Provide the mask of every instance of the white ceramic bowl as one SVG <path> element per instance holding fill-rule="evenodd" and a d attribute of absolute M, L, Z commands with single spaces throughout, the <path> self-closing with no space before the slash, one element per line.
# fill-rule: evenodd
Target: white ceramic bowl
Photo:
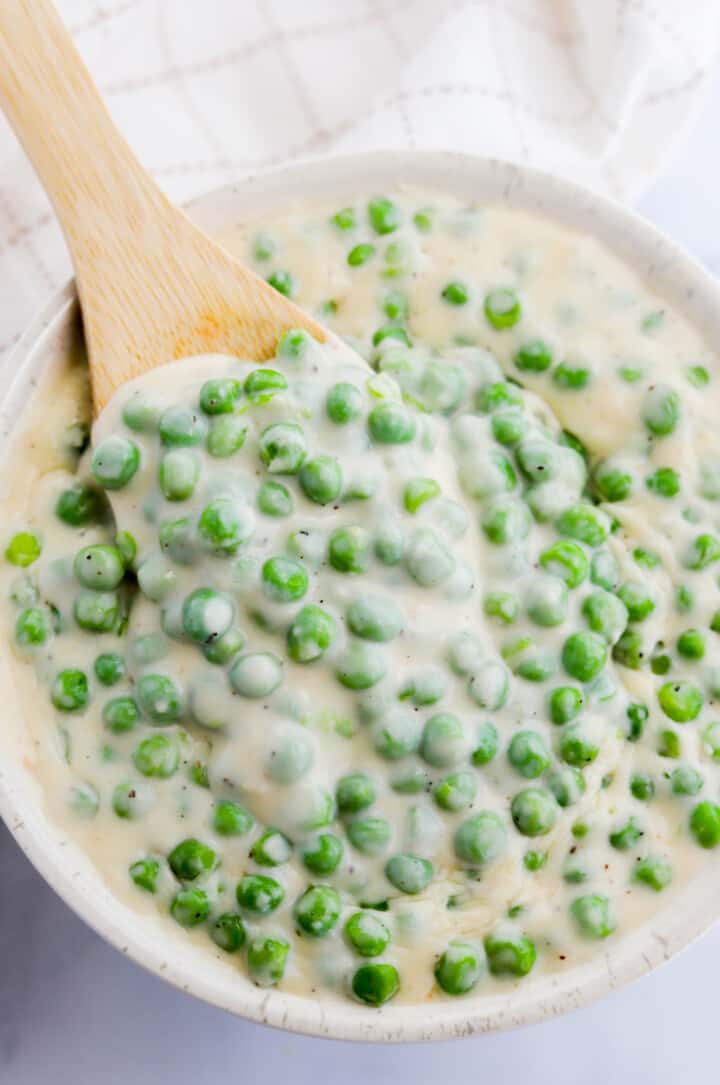
<path fill-rule="evenodd" d="M 383 1041 L 436 1040 L 521 1025 L 577 1008 L 654 968 L 703 933 L 715 920 L 720 898 L 720 864 L 709 859 L 704 873 L 675 895 L 673 905 L 659 910 L 651 923 L 607 944 L 592 961 L 565 974 L 527 980 L 500 993 L 414 1006 L 387 1006 L 377 1011 L 346 1001 L 324 1001 L 255 988 L 240 972 L 191 943 L 165 919 L 141 916 L 113 897 L 87 858 L 45 816 L 40 792 L 30 770 L 31 742 L 21 708 L 14 700 L 8 653 L 0 651 L 0 686 L 3 698 L 3 719 L 0 728 L 0 812 L 26 855 L 48 882 L 86 922 L 122 952 L 180 988 L 243 1017 L 300 1032 L 339 1039 Z M 401 182 L 444 192 L 470 201 L 493 202 L 530 210 L 600 239 L 645 278 L 649 284 L 704 332 L 710 344 L 720 353 L 720 292 L 714 280 L 674 244 L 641 219 L 609 201 L 573 185 L 517 166 L 453 153 L 381 152 L 302 164 L 251 178 L 193 201 L 189 211 L 208 232 L 221 233 L 242 220 L 286 210 L 293 204 L 336 198 L 339 206 L 362 194 L 384 191 Z M 0 447 L 22 416 L 31 387 L 78 331 L 74 286 L 68 283 L 27 331 L 14 353 L 14 379 L 0 406 Z"/>

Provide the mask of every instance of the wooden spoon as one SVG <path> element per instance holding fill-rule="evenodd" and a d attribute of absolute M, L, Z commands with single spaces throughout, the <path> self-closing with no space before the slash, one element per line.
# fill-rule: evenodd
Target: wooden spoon
<path fill-rule="evenodd" d="M 322 342 L 331 334 L 204 234 L 183 213 L 172 205 L 141 166 L 114 125 L 70 37 L 49 0 L 0 0 L 0 102 L 54 204 L 73 257 L 88 350 L 94 410 L 99 413 L 119 386 L 148 370 L 185 356 L 214 352 L 228 353 L 258 361 L 273 357 L 279 337 L 291 327 L 302 327 Z"/>

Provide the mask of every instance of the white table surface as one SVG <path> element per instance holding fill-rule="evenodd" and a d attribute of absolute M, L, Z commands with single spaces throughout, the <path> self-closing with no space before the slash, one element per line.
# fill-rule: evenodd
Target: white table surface
<path fill-rule="evenodd" d="M 401 1083 L 428 1085 L 468 1077 L 488 1085 L 580 1085 L 660 1085 L 704 1081 L 717 1074 L 718 1025 L 717 974 L 720 967 L 720 926 L 661 970 L 593 1006 L 554 1021 L 514 1033 L 475 1038 L 449 1044 L 386 1048 L 326 1042 L 293 1036 L 242 1022 L 176 991 L 122 957 L 82 924 L 40 879 L 0 823 L 0 1083 L 12 1085 L 208 1085 L 228 1081 L 236 1085 L 273 1085 L 286 1079 L 294 1085 L 331 1081 L 333 1085 Z M 717 138 L 720 97 L 720 68 L 696 126 L 683 142 L 675 160 L 640 203 L 639 209 L 716 273 L 720 275 L 720 145 Z"/>

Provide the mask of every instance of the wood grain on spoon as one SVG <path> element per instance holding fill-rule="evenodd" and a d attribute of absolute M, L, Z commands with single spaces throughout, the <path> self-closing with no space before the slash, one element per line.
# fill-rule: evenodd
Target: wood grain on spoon
<path fill-rule="evenodd" d="M 273 356 L 279 337 L 291 327 L 303 327 L 323 342 L 328 333 L 301 310 L 203 234 L 182 211 L 172 205 L 140 165 L 114 125 L 70 37 L 49 0 L 0 0 L 0 102 L 53 202 L 72 253 L 88 349 L 94 407 L 97 414 L 121 385 L 142 373 L 180 357 L 211 352 L 225 352 L 260 361 Z"/>

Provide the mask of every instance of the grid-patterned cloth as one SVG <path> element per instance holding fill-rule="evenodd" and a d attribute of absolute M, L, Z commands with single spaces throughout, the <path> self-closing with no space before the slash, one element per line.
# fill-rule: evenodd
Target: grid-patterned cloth
<path fill-rule="evenodd" d="M 651 178 L 696 108 L 716 56 L 720 10 L 718 0 L 438 0 L 59 0 L 59 7 L 114 116 L 141 159 L 174 198 L 181 199 L 250 172 L 299 157 L 376 147 L 448 147 L 515 159 L 560 172 L 627 199 Z M 71 265 L 48 203 L 11 133 L 0 118 L 0 367 L 19 331 L 52 289 L 68 276 Z"/>

